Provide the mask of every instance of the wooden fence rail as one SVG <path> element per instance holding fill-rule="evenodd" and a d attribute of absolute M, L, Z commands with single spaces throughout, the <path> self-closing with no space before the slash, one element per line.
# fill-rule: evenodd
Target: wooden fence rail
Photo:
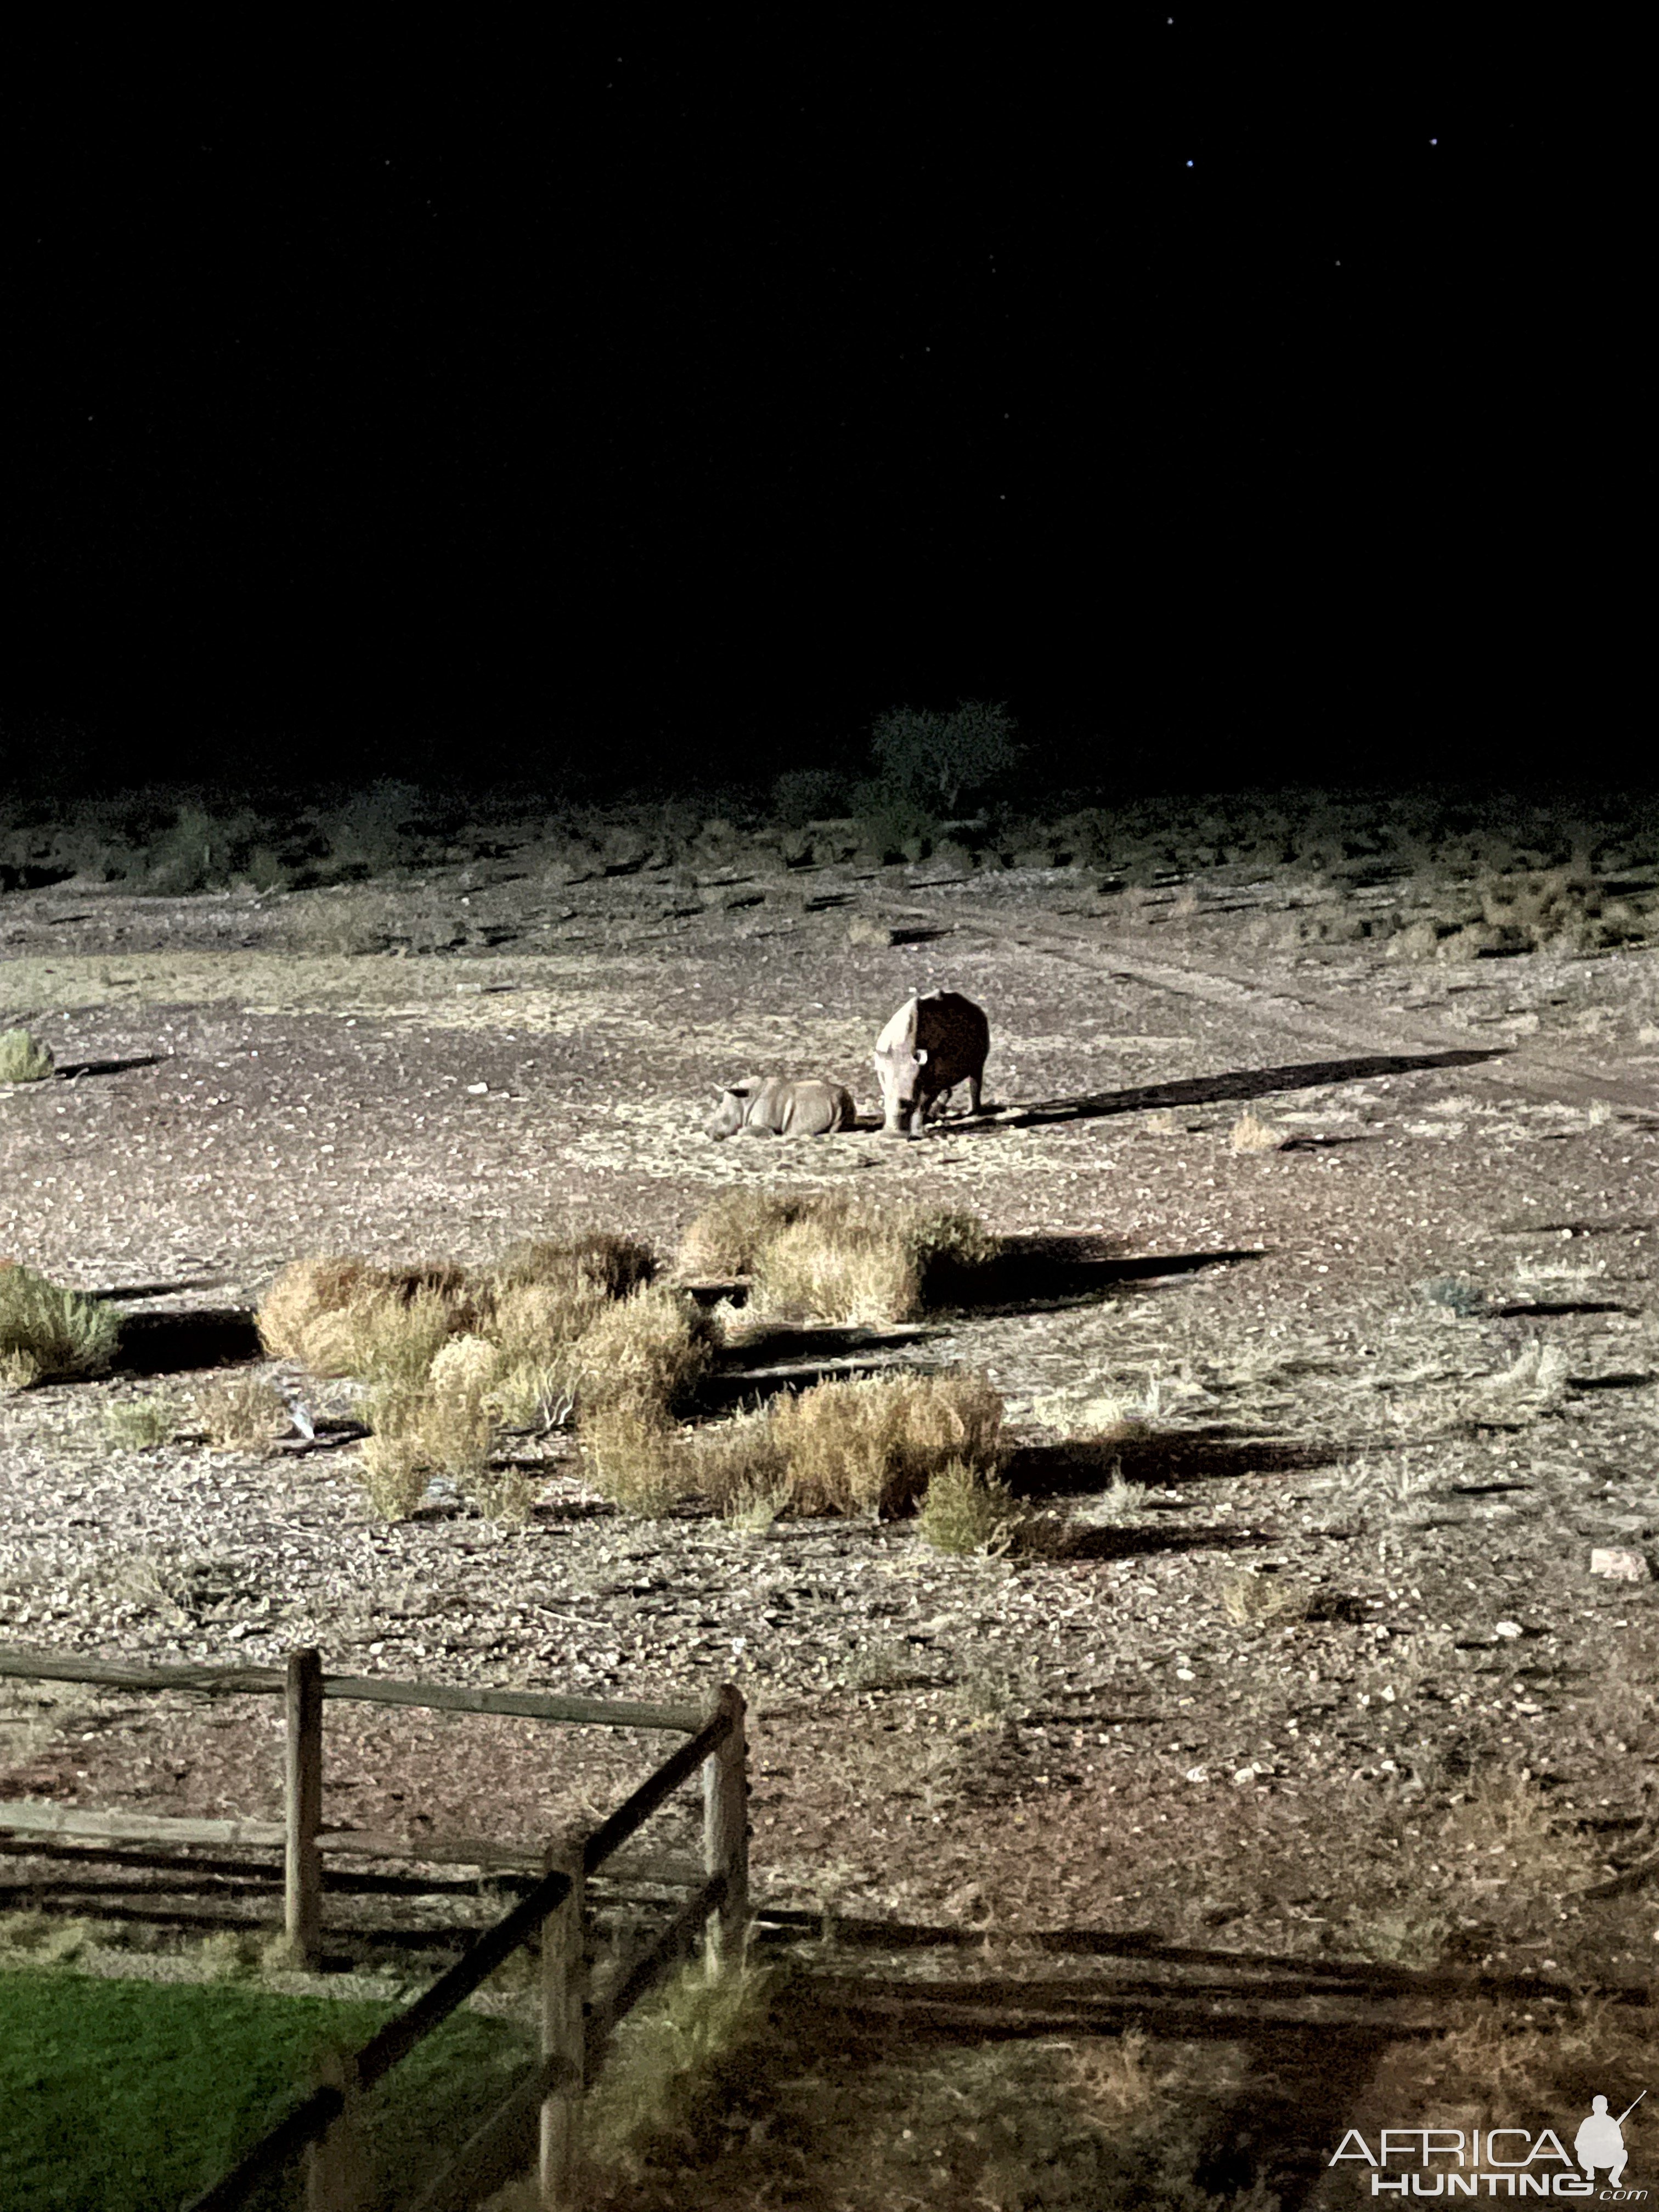
<path fill-rule="evenodd" d="M 546 1692 L 399 1681 L 389 1678 L 324 1675 L 322 1694 L 325 1699 L 344 1699 L 586 1724 L 660 1729 L 693 1734 L 707 1717 L 696 1705 L 601 1700 Z M 0 1675 L 146 1692 L 185 1691 L 212 1695 L 286 1695 L 287 1670 L 275 1668 L 185 1666 L 144 1667 L 87 1659 L 45 1650 L 0 1649 Z"/>

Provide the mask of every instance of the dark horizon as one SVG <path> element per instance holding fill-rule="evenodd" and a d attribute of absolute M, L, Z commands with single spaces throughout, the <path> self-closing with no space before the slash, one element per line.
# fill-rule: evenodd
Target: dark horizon
<path fill-rule="evenodd" d="M 258 82 L 183 82 L 130 106 L 118 88 L 44 72 L 14 104 L 21 187 L 6 223 L 20 387 L 8 473 L 9 631 L 0 735 L 13 774 L 56 744 L 82 755 L 87 785 L 225 778 L 534 781 L 572 758 L 601 785 L 750 782 L 836 759 L 884 708 L 1006 699 L 1059 783 L 1473 781 L 1587 773 L 1612 781 L 1633 732 L 1621 477 L 1628 432 L 1614 155 L 1576 140 L 1553 107 L 1547 46 L 1461 55 L 1431 22 L 1376 37 L 1146 10 L 1114 21 L 1103 58 L 1051 33 L 854 47 L 760 19 L 544 48 L 514 14 L 457 58 L 434 43 L 386 82 L 357 54 L 325 80 L 275 52 Z"/>

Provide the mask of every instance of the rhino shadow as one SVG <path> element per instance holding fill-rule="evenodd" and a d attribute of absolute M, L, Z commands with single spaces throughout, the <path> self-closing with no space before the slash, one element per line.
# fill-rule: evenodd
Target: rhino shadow
<path fill-rule="evenodd" d="M 964 1116 L 946 1124 L 951 1135 L 988 1135 L 999 1130 L 1075 1121 L 1139 1111 L 1246 1101 L 1278 1093 L 1431 1070 L 1469 1066 L 1507 1056 L 1507 1048 L 1470 1048 L 1411 1054 L 1374 1054 L 1334 1060 L 1231 1071 L 1157 1084 L 1027 1103 L 983 1113 L 977 1121 Z"/>

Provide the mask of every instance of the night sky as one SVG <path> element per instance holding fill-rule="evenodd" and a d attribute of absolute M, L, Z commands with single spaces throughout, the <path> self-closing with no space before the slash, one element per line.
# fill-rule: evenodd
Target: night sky
<path fill-rule="evenodd" d="M 206 58 L 90 42 L 11 58 L 3 229 L 9 365 L 3 724 L 9 766 L 55 742 L 101 775 L 414 774 L 558 781 L 570 757 L 639 783 L 769 775 L 832 758 L 885 706 L 1007 699 L 1054 778 L 1202 781 L 1511 775 L 1526 756 L 1627 741 L 1634 315 L 1619 149 L 1560 87 L 1557 54 L 1512 17 L 1457 49 L 1444 14 L 1116 9 L 1085 17 L 708 10 L 556 40 L 547 16 L 512 6 L 418 33 L 405 13 L 326 51 L 294 31 Z"/>

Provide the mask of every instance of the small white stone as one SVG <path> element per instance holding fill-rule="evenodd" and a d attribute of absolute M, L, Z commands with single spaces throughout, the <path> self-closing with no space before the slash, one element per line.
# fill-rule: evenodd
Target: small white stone
<path fill-rule="evenodd" d="M 1187 1770 L 1185 1778 L 1190 1784 L 1200 1784 L 1207 1781 L 1209 1778 L 1208 1768 L 1200 1765 Z M 1655 1941 L 1659 1943 L 1659 1933 L 1656 1933 Z"/>
<path fill-rule="evenodd" d="M 466 1085 L 466 1094 L 475 1096 L 486 1095 L 489 1088 L 487 1083 L 480 1082 Z"/>
<path fill-rule="evenodd" d="M 1641 1553 L 1626 1547 L 1604 1547 L 1592 1549 L 1589 1571 L 1594 1575 L 1634 1583 L 1644 1582 L 1650 1578 L 1650 1571 L 1646 1560 Z"/>
<path fill-rule="evenodd" d="M 1516 1638 L 1523 1634 L 1522 1624 L 1510 1620 L 1500 1620 L 1495 1624 L 1495 1632 L 1498 1636 L 1507 1638 Z"/>

